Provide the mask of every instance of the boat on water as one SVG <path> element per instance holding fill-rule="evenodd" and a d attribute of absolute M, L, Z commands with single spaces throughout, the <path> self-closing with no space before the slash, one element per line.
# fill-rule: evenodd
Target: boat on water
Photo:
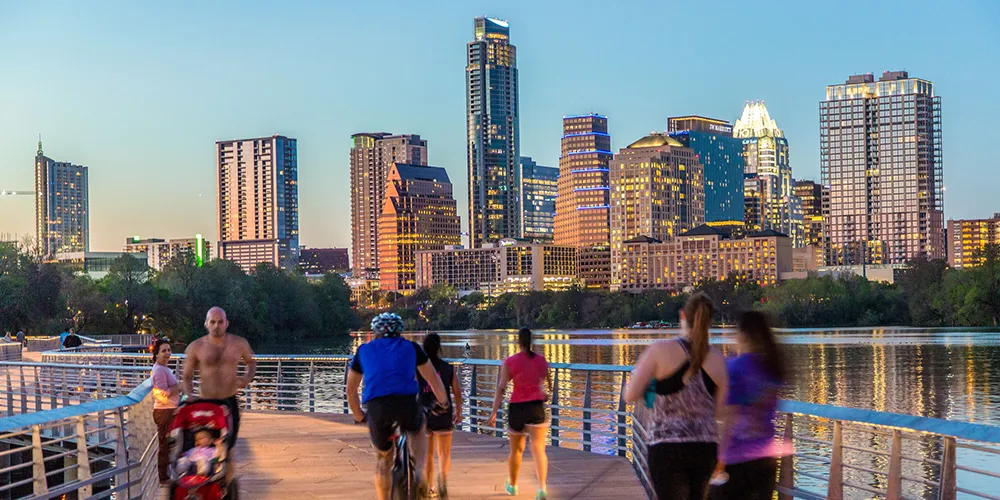
<path fill-rule="evenodd" d="M 637 322 L 632 325 L 627 328 L 629 329 L 657 329 L 672 328 L 678 326 L 665 321 L 655 320 L 648 322 Z"/>

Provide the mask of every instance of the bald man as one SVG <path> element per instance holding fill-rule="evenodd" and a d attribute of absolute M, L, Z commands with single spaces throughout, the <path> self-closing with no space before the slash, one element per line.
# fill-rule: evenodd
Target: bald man
<path fill-rule="evenodd" d="M 199 398 L 225 400 L 232 414 L 233 426 L 229 434 L 229 446 L 231 450 L 234 445 L 238 434 L 240 421 L 239 404 L 236 395 L 239 390 L 248 386 L 255 375 L 256 363 L 252 349 L 244 338 L 227 333 L 229 324 L 224 310 L 219 307 L 213 307 L 207 312 L 205 326 L 208 334 L 194 341 L 187 347 L 183 366 L 182 385 L 185 394 L 193 395 L 193 379 L 196 368 L 200 374 Z M 246 375 L 241 378 L 238 374 L 238 366 L 241 361 L 247 365 Z"/>

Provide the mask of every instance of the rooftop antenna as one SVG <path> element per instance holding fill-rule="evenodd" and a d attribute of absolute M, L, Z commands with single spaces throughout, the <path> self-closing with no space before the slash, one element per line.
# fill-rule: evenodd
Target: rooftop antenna
<path fill-rule="evenodd" d="M 43 153 L 41 137 L 41 135 L 39 132 L 38 137 L 38 150 L 37 152 L 40 157 Z"/>

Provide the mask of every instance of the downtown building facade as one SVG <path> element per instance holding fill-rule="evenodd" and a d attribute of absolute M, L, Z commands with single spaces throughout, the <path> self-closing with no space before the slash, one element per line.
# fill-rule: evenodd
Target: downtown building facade
<path fill-rule="evenodd" d="M 947 257 L 949 265 L 954 268 L 974 267 L 983 265 L 984 259 L 981 253 L 987 245 L 1000 245 L 1000 213 L 996 213 L 989 219 L 968 219 L 948 220 L 947 225 L 947 234 L 948 246 Z"/>
<path fill-rule="evenodd" d="M 269 264 L 283 270 L 291 270 L 297 266 L 299 247 L 298 194 L 297 177 L 297 145 L 295 139 L 279 135 L 275 136 L 216 142 L 217 164 L 218 257 L 235 263 L 248 273 L 261 263 Z"/>
<path fill-rule="evenodd" d="M 845 83 L 827 86 L 825 100 L 820 103 L 820 155 L 822 183 L 830 188 L 830 212 L 825 231 L 830 243 L 829 265 L 903 264 L 915 258 L 946 258 L 945 242 L 941 121 L 941 101 L 930 81 L 910 77 L 906 71 L 885 71 L 877 82 L 872 74 L 850 76 Z"/>
<path fill-rule="evenodd" d="M 487 244 L 480 248 L 468 249 L 453 246 L 442 250 L 417 252 L 416 262 L 417 288 L 427 288 L 439 283 L 454 287 L 461 293 L 481 292 L 490 296 L 506 293 L 521 293 L 530 291 L 565 290 L 578 284 L 576 276 L 576 249 L 548 244 L 526 243 L 515 240 L 503 240 L 494 244 Z"/>
<path fill-rule="evenodd" d="M 611 204 L 611 289 L 617 289 L 622 282 L 625 263 L 623 259 L 624 242 L 640 236 L 666 242 L 684 232 L 704 224 L 704 180 L 702 168 L 695 153 L 667 134 L 654 133 L 639 140 L 620 150 L 610 164 Z"/>
<path fill-rule="evenodd" d="M 793 250 L 791 240 L 786 235 L 769 230 L 741 234 L 743 224 L 713 223 L 697 227 L 681 234 L 668 242 L 643 236 L 630 239 L 624 242 L 622 254 L 621 290 L 636 292 L 653 289 L 681 291 L 688 287 L 712 280 L 723 280 L 734 274 L 738 279 L 764 286 L 776 284 L 784 273 L 792 271 Z"/>
<path fill-rule="evenodd" d="M 517 83 L 516 48 L 510 42 L 510 30 L 508 22 L 493 18 L 479 17 L 474 20 L 474 40 L 467 44 L 466 88 L 467 104 L 467 142 L 469 197 L 469 230 L 471 247 L 477 248 L 486 243 L 522 236 L 519 154 L 518 91 Z"/>
<path fill-rule="evenodd" d="M 523 209 L 521 217 L 522 239 L 543 242 L 552 242 L 554 233 L 554 216 L 556 208 L 557 188 L 559 173 L 559 168 L 538 165 L 532 158 L 523 156 L 520 159 L 520 189 Z"/>
<path fill-rule="evenodd" d="M 196 265 L 200 266 L 212 259 L 212 247 L 210 242 L 206 240 L 200 234 L 192 238 L 166 239 L 150 238 L 144 239 L 137 236 L 126 240 L 123 250 L 125 253 L 134 254 L 139 258 L 144 255 L 148 267 L 157 271 L 163 271 L 170 261 L 181 256 L 190 255 Z"/>
<path fill-rule="evenodd" d="M 460 244 L 460 222 L 450 180 L 444 168 L 395 163 L 391 166 L 387 179 L 384 204 L 379 221 L 379 290 L 410 294 L 418 288 L 416 274 L 416 252 L 439 249 Z"/>
<path fill-rule="evenodd" d="M 804 180 L 795 181 L 794 188 L 795 199 L 800 202 L 803 222 L 802 247 L 811 247 L 816 254 L 815 261 L 824 266 L 828 252 L 828 243 L 823 230 L 825 222 L 824 211 L 824 190 L 822 185 L 812 181 Z"/>
<path fill-rule="evenodd" d="M 303 247 L 300 249 L 299 266 L 305 275 L 310 275 L 317 276 L 321 275 L 342 273 L 346 272 L 350 269 L 349 258 L 349 249 L 345 248 L 311 248 Z"/>
<path fill-rule="evenodd" d="M 45 156 L 39 140 L 34 165 L 35 205 L 35 221 L 38 250 L 43 259 L 50 260 L 55 259 L 55 254 L 89 252 L 89 198 L 88 167 L 67 162 L 59 162 Z"/>
<path fill-rule="evenodd" d="M 705 183 L 705 222 L 744 221 L 744 174 L 743 141 L 733 137 L 733 126 L 728 121 L 698 116 L 683 116 L 681 117 L 669 117 L 667 123 L 668 133 L 683 145 L 692 149 L 703 167 Z"/>

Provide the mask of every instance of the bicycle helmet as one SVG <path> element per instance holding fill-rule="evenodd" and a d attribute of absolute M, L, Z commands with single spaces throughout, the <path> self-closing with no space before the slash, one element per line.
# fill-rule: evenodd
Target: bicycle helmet
<path fill-rule="evenodd" d="M 378 335 L 391 336 L 399 335 L 404 330 L 404 324 L 402 319 L 399 315 L 389 312 L 378 314 L 371 321 L 371 330 Z"/>

